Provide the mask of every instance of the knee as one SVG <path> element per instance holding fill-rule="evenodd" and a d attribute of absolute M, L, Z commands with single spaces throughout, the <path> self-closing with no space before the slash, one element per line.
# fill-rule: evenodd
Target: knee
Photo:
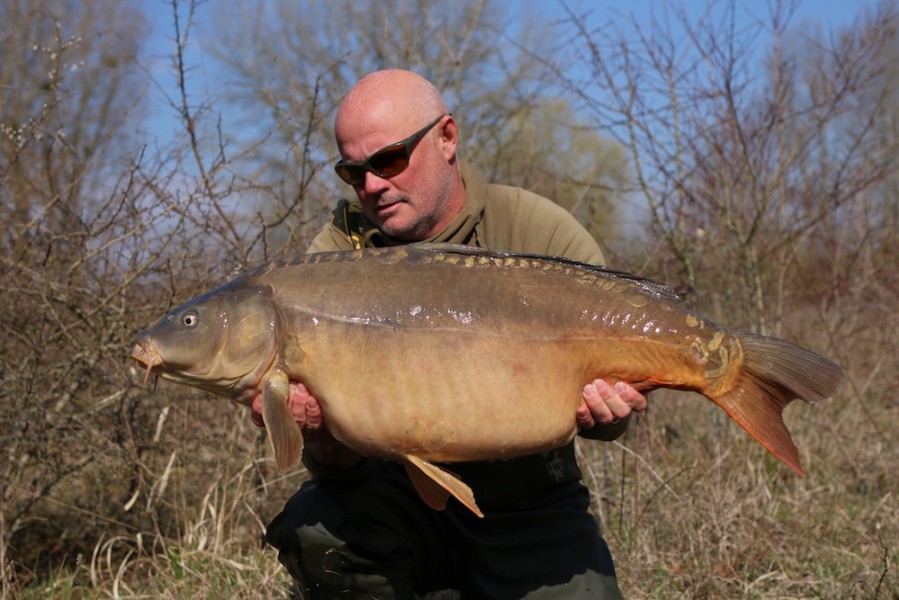
<path fill-rule="evenodd" d="M 363 597 L 393 598 L 397 597 L 412 598 L 413 574 L 421 570 L 419 564 L 426 561 L 428 544 L 435 544 L 439 541 L 430 511 L 417 497 L 400 489 L 388 477 L 369 481 L 363 485 L 343 486 L 330 482 L 308 482 L 288 501 L 283 510 L 270 524 L 266 533 L 266 542 L 279 550 L 279 560 L 311 598 L 362 597 L 343 595 L 349 590 L 364 591 Z"/>
<path fill-rule="evenodd" d="M 301 589 L 313 598 L 330 598 L 342 588 L 346 587 L 345 574 L 353 570 L 347 563 L 353 557 L 347 550 L 345 542 L 335 532 L 333 515 L 329 515 L 328 502 L 320 497 L 323 492 L 313 483 L 307 482 L 286 504 L 284 508 L 268 526 L 265 536 L 266 542 L 278 550 L 278 558 Z"/>
<path fill-rule="evenodd" d="M 353 570 L 348 563 L 352 561 L 352 554 L 348 553 L 345 544 L 320 524 L 299 526 L 288 532 L 283 532 L 273 545 L 279 550 L 278 559 L 287 570 L 300 587 L 311 593 L 315 591 L 336 590 L 346 587 L 345 579 L 347 573 Z M 327 593 L 312 597 L 329 597 Z"/>
<path fill-rule="evenodd" d="M 396 598 L 412 598 L 413 585 L 411 555 L 405 552 L 405 561 L 390 551 L 386 557 L 378 553 L 384 548 L 372 548 L 370 544 L 361 544 L 351 535 L 344 535 L 339 526 L 332 530 L 333 523 L 320 522 L 310 523 L 306 519 L 292 521 L 285 519 L 266 534 L 267 542 L 279 549 L 278 559 L 288 571 L 299 588 L 305 592 L 304 597 L 315 599 L 357 598 L 366 597 L 391 599 Z M 386 536 L 374 536 L 382 544 Z"/>
<path fill-rule="evenodd" d="M 332 520 L 327 511 L 333 510 L 334 503 L 322 498 L 323 490 L 313 481 L 307 481 L 301 487 L 287 502 L 282 510 L 268 525 L 264 540 L 270 545 L 282 551 L 297 547 L 302 547 L 309 543 L 319 544 L 324 543 L 339 544 L 339 540 L 322 524 Z"/>

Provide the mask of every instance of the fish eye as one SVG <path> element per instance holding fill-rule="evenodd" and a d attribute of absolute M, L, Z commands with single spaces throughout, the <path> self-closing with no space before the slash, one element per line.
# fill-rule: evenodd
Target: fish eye
<path fill-rule="evenodd" d="M 182 316 L 181 320 L 183 325 L 189 328 L 191 328 L 197 325 L 199 321 L 199 317 L 196 311 L 191 310 L 187 312 Z"/>

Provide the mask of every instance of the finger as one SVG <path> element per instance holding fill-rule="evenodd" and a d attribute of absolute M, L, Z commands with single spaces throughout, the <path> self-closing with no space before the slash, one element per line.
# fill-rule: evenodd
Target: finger
<path fill-rule="evenodd" d="M 596 422 L 604 424 L 609 424 L 615 422 L 627 413 L 620 415 L 613 413 L 612 406 L 609 405 L 609 400 L 613 395 L 617 396 L 606 381 L 597 379 L 584 387 L 583 394 L 586 406 Z"/>
<path fill-rule="evenodd" d="M 260 393 L 259 395 L 255 396 L 251 404 L 251 419 L 254 424 L 258 427 L 265 427 L 264 421 L 261 413 L 262 409 L 262 397 Z"/>
<path fill-rule="evenodd" d="M 290 381 L 289 388 L 288 404 L 295 419 L 301 427 L 315 429 L 321 427 L 322 423 L 322 412 L 319 402 L 303 383 L 294 381 Z"/>
<path fill-rule="evenodd" d="M 633 412 L 641 412 L 646 409 L 648 402 L 645 396 L 632 386 L 624 382 L 618 382 L 612 387 L 618 395 L 629 407 Z"/>
<path fill-rule="evenodd" d="M 307 419 L 306 414 L 306 398 L 308 395 L 308 390 L 302 383 L 290 381 L 288 391 L 287 405 L 294 419 L 301 427 L 305 427 Z"/>
<path fill-rule="evenodd" d="M 310 394 L 305 398 L 306 427 L 313 429 L 321 428 L 322 422 L 322 412 L 320 404 L 315 397 Z"/>
<path fill-rule="evenodd" d="M 577 409 L 576 418 L 579 429 L 591 429 L 597 424 L 590 409 L 586 406 L 582 405 Z"/>
<path fill-rule="evenodd" d="M 632 412 L 631 399 L 637 401 L 638 397 L 642 399 L 642 395 L 628 384 L 624 382 L 617 382 L 615 386 L 611 386 L 604 380 L 596 379 L 590 385 L 596 388 L 605 406 L 612 416 L 613 421 L 622 419 L 628 416 Z"/>

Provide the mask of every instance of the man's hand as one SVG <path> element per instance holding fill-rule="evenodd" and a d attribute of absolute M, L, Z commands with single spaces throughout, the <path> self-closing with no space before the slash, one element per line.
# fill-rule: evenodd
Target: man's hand
<path fill-rule="evenodd" d="M 597 424 L 612 424 L 627 417 L 633 412 L 642 412 L 647 406 L 646 397 L 627 383 L 619 382 L 611 386 L 603 379 L 596 379 L 584 387 L 583 394 L 585 404 L 577 410 L 577 419 L 579 426 L 583 429 L 590 429 Z"/>
<path fill-rule="evenodd" d="M 576 415 L 578 424 L 583 434 L 587 433 L 586 437 L 607 440 L 615 439 L 623 433 L 626 426 L 625 422 L 619 427 L 605 427 L 615 425 L 630 416 L 632 412 L 642 412 L 647 406 L 647 400 L 645 396 L 627 383 L 619 382 L 611 386 L 603 379 L 597 379 L 584 386 L 583 392 L 584 404 L 578 408 Z"/>
<path fill-rule="evenodd" d="M 338 469 L 350 468 L 362 460 L 362 456 L 338 441 L 323 426 L 323 417 L 320 404 L 304 384 L 290 380 L 289 387 L 288 406 L 296 422 L 303 432 L 305 452 L 309 453 L 314 461 L 320 465 Z M 251 407 L 251 419 L 257 426 L 264 427 L 261 411 L 262 407 L 262 395 L 258 394 L 253 400 Z"/>
<path fill-rule="evenodd" d="M 294 381 L 290 381 L 289 388 L 288 407 L 297 423 L 301 429 L 319 429 L 322 424 L 322 414 L 320 405 L 304 384 Z M 262 415 L 262 395 L 258 394 L 254 399 L 251 406 L 251 419 L 258 427 L 264 427 Z"/>

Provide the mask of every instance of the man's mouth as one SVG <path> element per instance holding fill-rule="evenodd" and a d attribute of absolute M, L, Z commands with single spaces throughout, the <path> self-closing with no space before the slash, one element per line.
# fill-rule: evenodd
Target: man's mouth
<path fill-rule="evenodd" d="M 402 204 L 402 200 L 389 200 L 380 202 L 376 205 L 375 210 L 378 214 L 388 213 L 394 211 L 398 206 Z"/>

